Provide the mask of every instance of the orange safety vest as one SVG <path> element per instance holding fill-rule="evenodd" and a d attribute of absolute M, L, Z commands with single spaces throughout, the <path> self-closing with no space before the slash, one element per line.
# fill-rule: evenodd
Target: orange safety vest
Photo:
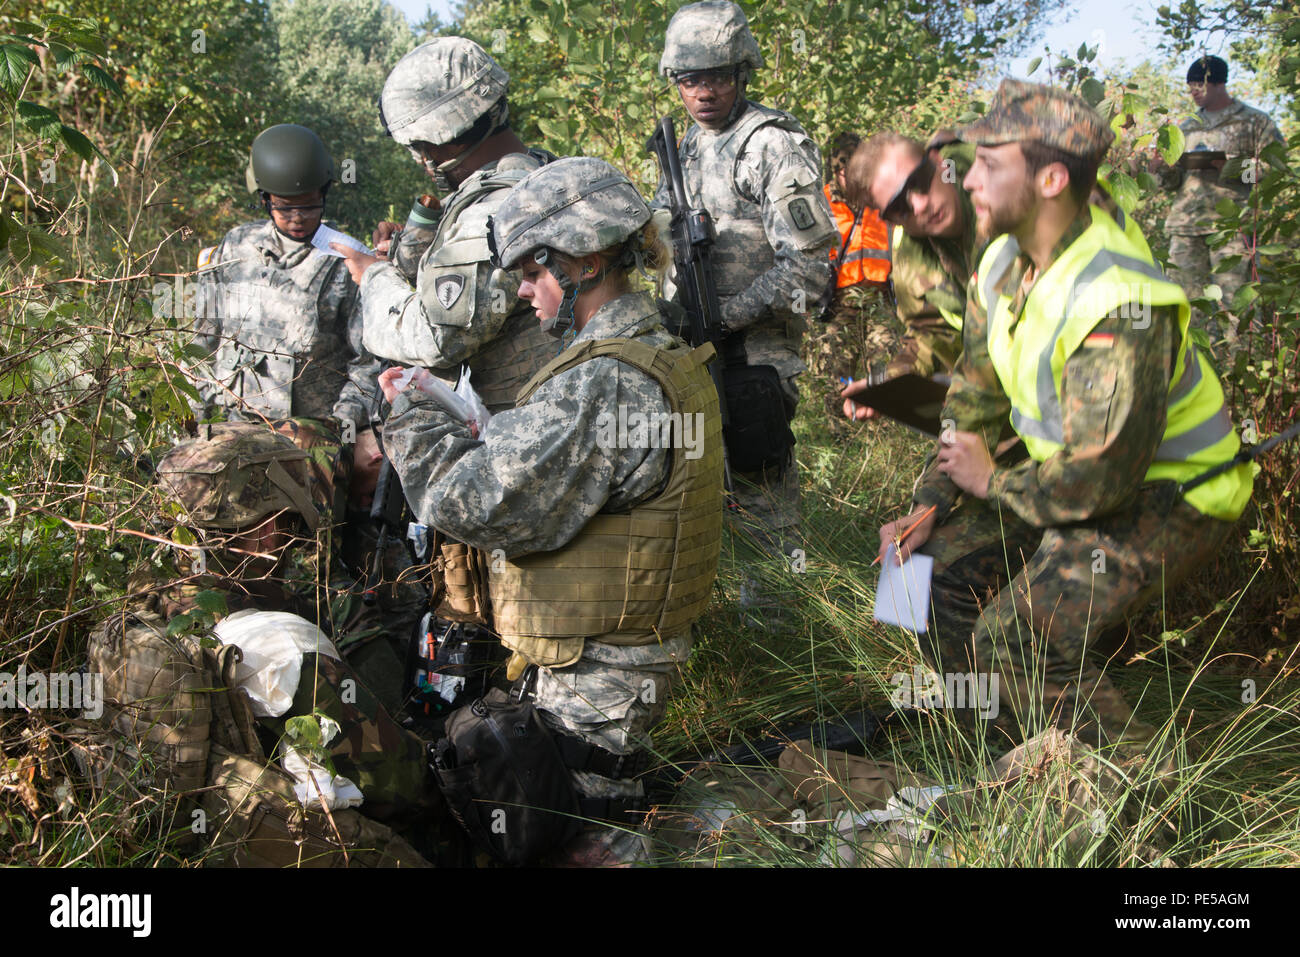
<path fill-rule="evenodd" d="M 844 243 L 854 225 L 854 213 L 847 204 L 832 199 L 832 186 L 827 184 L 824 191 L 841 237 L 841 245 L 831 249 L 830 258 L 834 263 L 842 246 L 844 251 L 837 275 L 837 287 L 842 288 L 868 281 L 882 283 L 888 280 L 891 266 L 888 229 L 875 211 L 865 207 L 853 237 Z"/>

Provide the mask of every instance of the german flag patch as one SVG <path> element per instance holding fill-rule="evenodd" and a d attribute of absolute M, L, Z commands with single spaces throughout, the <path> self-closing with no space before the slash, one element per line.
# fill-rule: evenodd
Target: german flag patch
<path fill-rule="evenodd" d="M 1113 333 L 1092 333 L 1087 336 L 1083 342 L 1083 346 L 1087 348 L 1101 348 L 1105 349 L 1112 348 L 1114 344 L 1115 336 Z"/>

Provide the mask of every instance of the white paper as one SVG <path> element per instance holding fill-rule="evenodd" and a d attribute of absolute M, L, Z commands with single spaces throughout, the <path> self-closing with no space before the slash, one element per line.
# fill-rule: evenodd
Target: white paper
<path fill-rule="evenodd" d="M 327 255 L 342 258 L 341 254 L 331 248 L 329 244 L 333 242 L 359 251 L 372 256 L 376 255 L 374 251 L 361 242 L 346 234 L 322 224 L 317 229 L 311 240 L 312 245 Z"/>
<path fill-rule="evenodd" d="M 891 545 L 882 566 L 873 616 L 877 621 L 902 627 L 919 634 L 925 633 L 927 628 L 933 560 L 931 556 L 913 553 L 901 567 L 896 560 L 896 547 Z"/>

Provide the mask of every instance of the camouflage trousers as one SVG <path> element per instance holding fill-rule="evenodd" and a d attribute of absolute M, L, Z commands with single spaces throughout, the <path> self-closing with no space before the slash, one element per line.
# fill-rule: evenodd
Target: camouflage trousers
<path fill-rule="evenodd" d="M 728 511 L 729 520 L 762 551 L 774 557 L 787 555 L 801 544 L 799 503 L 800 491 L 798 463 L 792 450 L 788 463 L 782 468 L 773 467 L 759 472 L 731 472 L 733 500 L 738 509 Z M 782 378 L 782 389 L 789 421 L 793 420 L 798 400 L 797 376 Z"/>
<path fill-rule="evenodd" d="M 827 412 L 835 419 L 842 418 L 842 401 L 838 396 L 844 385 L 841 379 L 857 379 L 882 370 L 885 363 L 899 349 L 900 329 L 884 287 L 865 284 L 836 290 L 829 320 L 824 323 L 812 323 L 810 333 L 804 337 L 804 359 L 820 392 L 824 390 Z"/>
<path fill-rule="evenodd" d="M 392 823 L 441 810 L 441 795 L 428 777 L 424 745 L 417 736 L 399 727 L 367 687 L 346 664 L 323 655 L 306 654 L 292 705 L 282 718 L 264 718 L 259 721 L 276 735 L 284 735 L 287 718 L 320 712 L 339 723 L 339 732 L 328 748 L 336 772 L 357 784 L 366 799 L 360 809 L 369 817 Z"/>
<path fill-rule="evenodd" d="M 1130 506 L 1099 521 L 1039 530 L 984 501 L 965 497 L 919 551 L 935 557 L 930 631 L 919 637 L 922 651 L 939 674 L 964 673 L 997 681 L 994 705 L 979 710 L 1019 741 L 1051 725 L 1072 731 L 1089 743 L 1144 742 L 1152 729 L 1138 718 L 1094 659 L 1100 636 L 1163 594 L 1167 596 L 1189 573 L 1212 558 L 1227 537 L 1232 524 L 1205 516 L 1180 498 L 1166 516 L 1160 502 L 1162 486 L 1143 487 Z"/>
<path fill-rule="evenodd" d="M 690 632 L 647 645 L 620 646 L 587 639 L 578 662 L 561 669 L 539 668 L 533 702 L 546 725 L 558 734 L 569 735 L 620 756 L 650 749 L 650 729 L 661 720 L 681 667 L 690 656 L 692 641 Z M 565 850 L 565 862 L 588 864 L 628 864 L 647 859 L 645 836 L 640 830 L 591 824 Z M 570 771 L 575 791 L 584 798 L 644 798 L 644 786 L 638 778 L 612 779 L 589 771 Z"/>
<path fill-rule="evenodd" d="M 1170 237 L 1170 277 L 1183 288 L 1189 299 L 1201 297 L 1204 285 L 1211 283 L 1218 285 L 1222 292 L 1221 307 L 1227 315 L 1206 316 L 1201 310 L 1193 308 L 1191 320 L 1193 327 L 1203 329 L 1210 338 L 1218 364 L 1232 360 L 1247 344 L 1238 327 L 1239 319 L 1231 310 L 1231 305 L 1238 291 L 1249 279 L 1250 260 L 1240 236 L 1236 236 L 1226 245 L 1217 249 L 1210 249 L 1207 235 L 1175 235 Z M 1239 258 L 1235 265 L 1224 266 L 1224 260 L 1234 256 Z"/>

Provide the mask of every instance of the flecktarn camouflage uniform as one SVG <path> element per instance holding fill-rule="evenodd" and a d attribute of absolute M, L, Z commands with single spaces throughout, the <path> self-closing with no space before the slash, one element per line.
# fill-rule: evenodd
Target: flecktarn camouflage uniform
<path fill-rule="evenodd" d="M 233 685 L 242 652 L 233 645 L 210 647 L 201 640 L 205 626 L 237 611 L 284 612 L 315 622 L 318 606 L 310 595 L 301 598 L 257 566 L 226 550 L 223 538 L 284 511 L 314 528 L 319 520 L 311 496 L 306 454 L 284 437 L 249 422 L 201 427 L 200 438 L 177 445 L 158 466 L 162 487 L 185 510 L 181 520 L 199 533 L 205 563 L 187 557 L 185 578 L 171 583 L 138 581 L 143 598 L 97 627 L 88 644 L 89 668 L 105 675 L 106 723 L 149 759 L 155 786 L 184 794 L 204 787 L 201 804 L 212 823 L 205 830 L 230 864 L 336 866 L 346 863 L 423 865 L 425 860 L 391 830 L 348 809 L 332 811 L 345 843 L 339 845 L 326 817 L 296 805 L 292 788 L 281 771 L 269 762 L 292 716 L 320 714 L 337 723 L 339 733 L 322 743 L 336 773 L 360 785 L 364 814 L 398 826 L 441 806 L 428 782 L 422 742 L 400 728 L 332 647 L 304 654 L 293 703 L 284 715 L 254 719 L 245 694 Z M 175 634 L 169 623 L 186 625 Z"/>
<path fill-rule="evenodd" d="M 1245 465 L 1178 497 L 1172 486 L 1231 458 L 1238 446 L 1214 369 L 1186 338 L 1187 300 L 1160 272 L 1144 249 L 1100 207 L 1084 207 L 1063 234 L 1028 293 L 1020 282 L 1031 262 L 1008 235 L 991 242 L 969 287 L 962 348 L 943 415 L 956 430 L 983 435 L 991 451 L 1009 417 L 1031 454 L 1017 465 L 995 465 L 986 500 L 963 494 L 931 461 L 913 498 L 917 506 L 937 505 L 941 522 L 920 551 L 934 557 L 932 628 L 920 641 L 937 671 L 998 671 L 1003 697 L 999 720 L 1027 736 L 1052 723 L 1107 742 L 1146 740 L 1150 732 L 1087 655 L 1102 633 L 1172 588 L 1216 551 L 1249 498 L 1252 473 Z M 1033 137 L 1077 153 L 1106 149 L 1114 135 L 1090 108 L 1064 92 L 1008 79 L 986 118 L 963 132 L 967 141 L 993 145 Z"/>
<path fill-rule="evenodd" d="M 798 398 L 796 377 L 807 369 L 800 357 L 800 345 L 809 317 L 818 315 L 826 303 L 831 273 L 829 254 L 839 240 L 820 181 L 820 156 L 817 146 L 792 115 L 745 100 L 743 81 L 737 91 L 737 107 L 727 128 L 716 132 L 694 124 L 685 133 L 679 148 L 688 200 L 709 210 L 718 236 L 713 255 L 723 325 L 730 331 L 721 348 L 728 365 L 774 366 L 780 378 L 788 420 L 793 418 Z M 747 72 L 764 64 L 743 12 L 736 4 L 710 1 L 681 7 L 670 21 L 659 71 L 665 75 L 736 66 Z M 746 516 L 745 527 L 768 552 L 786 555 L 800 544 L 798 467 L 792 451 L 788 465 L 750 474 L 733 472 L 734 498 Z M 652 206 L 668 207 L 667 185 L 661 182 Z"/>
<path fill-rule="evenodd" d="M 1280 132 L 1266 113 L 1235 100 L 1223 110 L 1211 113 L 1203 109 L 1179 123 L 1185 137 L 1185 151 L 1223 151 L 1228 159 L 1223 169 L 1170 169 L 1161 177 L 1166 188 L 1178 190 L 1166 220 L 1171 276 L 1182 285 L 1189 298 L 1201 297 L 1204 284 L 1217 284 L 1222 292 L 1221 307 L 1230 312 L 1237 292 L 1250 277 L 1250 257 L 1240 236 L 1235 236 L 1225 245 L 1211 250 L 1208 241 L 1217 221 L 1216 204 L 1224 200 L 1244 209 L 1249 203 L 1261 150 L 1273 142 L 1283 141 Z M 1196 310 L 1193 317 L 1195 324 L 1205 326 L 1217 348 L 1221 340 L 1227 348 L 1226 354 L 1235 354 L 1241 346 L 1235 314 L 1226 328 L 1219 328 Z M 1236 265 L 1223 266 L 1228 257 L 1240 257 Z"/>

